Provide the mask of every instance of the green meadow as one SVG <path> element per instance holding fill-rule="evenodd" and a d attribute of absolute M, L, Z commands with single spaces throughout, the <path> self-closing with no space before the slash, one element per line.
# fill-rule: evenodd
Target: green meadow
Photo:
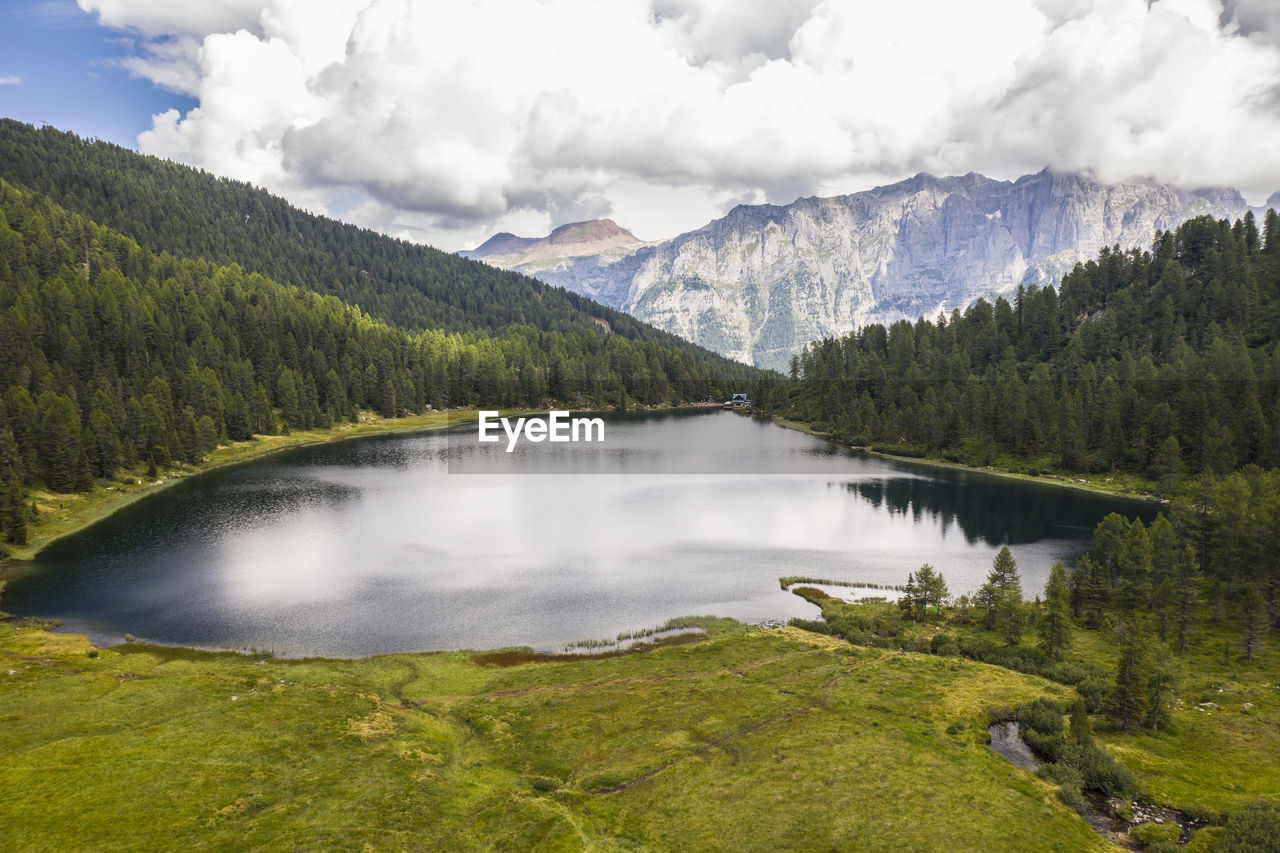
<path fill-rule="evenodd" d="M 753 850 L 780 849 L 938 850 L 1105 850 L 1113 847 L 1056 798 L 1053 785 L 1012 765 L 985 747 L 987 723 L 1031 698 L 1070 690 L 1038 678 L 955 658 L 860 647 L 796 629 L 754 630 L 727 620 L 708 620 L 708 634 L 682 637 L 645 651 L 592 659 L 538 659 L 520 652 L 399 655 L 349 660 L 287 660 L 142 646 L 94 650 L 84 638 L 9 621 L 0 630 L 0 819 L 7 848 L 49 851 L 219 849 L 292 850 Z"/>

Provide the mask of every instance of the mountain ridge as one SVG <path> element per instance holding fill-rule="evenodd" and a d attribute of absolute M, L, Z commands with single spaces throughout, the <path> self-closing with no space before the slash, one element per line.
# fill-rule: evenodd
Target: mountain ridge
<path fill-rule="evenodd" d="M 1103 246 L 1149 247 L 1157 230 L 1168 230 L 1197 215 L 1236 218 L 1253 209 L 1234 188 L 1207 187 L 1189 190 L 1149 179 L 1105 184 L 1088 172 L 1063 172 L 1048 168 L 1007 182 L 975 173 L 940 177 L 922 172 L 905 180 L 843 195 L 802 197 L 787 205 L 740 205 L 701 227 L 664 240 L 589 254 L 522 261 L 492 252 L 484 260 L 577 292 L 740 361 L 780 369 L 808 341 L 844 334 L 861 325 L 964 308 L 976 298 L 1011 292 L 1020 284 L 1055 285 L 1076 263 L 1094 257 Z"/>

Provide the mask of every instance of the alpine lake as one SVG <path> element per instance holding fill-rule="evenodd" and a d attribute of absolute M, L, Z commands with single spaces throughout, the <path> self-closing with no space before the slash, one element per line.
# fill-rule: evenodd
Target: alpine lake
<path fill-rule="evenodd" d="M 605 415 L 604 441 L 573 443 L 479 443 L 475 424 L 443 431 L 368 437 L 291 450 L 189 478 L 43 550 L 31 570 L 8 584 L 3 606 L 16 614 L 54 618 L 101 643 L 119 642 L 127 633 L 158 644 L 268 651 L 280 656 L 354 657 L 396 652 L 522 646 L 548 651 L 658 625 L 675 616 L 713 614 L 750 622 L 814 616 L 818 609 L 781 588 L 779 577 L 802 576 L 897 586 L 924 562 L 942 572 L 954 596 L 979 588 L 1000 545 L 1011 546 L 1028 599 L 1039 593 L 1055 560 L 1071 561 L 1090 547 L 1093 527 L 1110 511 L 1152 520 L 1156 505 L 1057 486 L 871 456 L 737 412 L 707 409 Z M 888 594 L 873 588 L 827 588 L 846 597 Z"/>

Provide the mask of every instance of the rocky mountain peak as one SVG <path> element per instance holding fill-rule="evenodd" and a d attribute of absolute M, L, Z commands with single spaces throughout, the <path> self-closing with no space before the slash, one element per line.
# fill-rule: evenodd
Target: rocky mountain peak
<path fill-rule="evenodd" d="M 495 235 L 475 249 L 458 253 L 469 258 L 488 261 L 500 267 L 522 267 L 532 264 L 552 264 L 571 258 L 630 249 L 640 246 L 642 242 L 633 234 L 609 218 L 564 224 L 554 229 L 548 236 L 540 238 L 520 237 L 505 232 Z"/>
<path fill-rule="evenodd" d="M 1108 184 L 1091 173 L 1045 169 L 1009 182 L 974 173 L 943 178 L 922 172 L 906 180 L 843 196 L 801 198 L 788 205 L 740 205 L 703 227 L 658 243 L 642 243 L 610 220 L 569 224 L 528 245 L 504 234 L 506 253 L 489 260 L 591 297 L 733 358 L 783 370 L 791 356 L 809 341 L 846 333 L 861 325 L 964 309 L 977 298 L 1012 292 L 1020 284 L 1054 285 L 1079 260 L 1091 258 L 1103 247 L 1148 248 L 1157 233 L 1198 215 L 1235 219 L 1250 209 L 1238 191 L 1219 188 L 1188 190 L 1146 179 Z M 1280 203 L 1280 192 L 1268 203 Z"/>

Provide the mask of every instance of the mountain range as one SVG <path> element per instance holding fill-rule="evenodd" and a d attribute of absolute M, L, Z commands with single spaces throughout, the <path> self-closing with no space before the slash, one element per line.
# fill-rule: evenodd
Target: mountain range
<path fill-rule="evenodd" d="M 1103 247 L 1148 248 L 1156 233 L 1199 215 L 1236 219 L 1252 209 L 1238 191 L 1227 188 L 1185 189 L 1152 181 L 1105 183 L 1088 174 L 1046 170 L 1009 182 L 974 174 L 942 178 L 923 173 L 904 181 L 845 196 L 801 198 L 788 205 L 740 205 L 705 226 L 667 240 L 645 243 L 609 219 L 563 225 L 543 239 L 498 234 L 464 256 L 526 274 L 581 294 L 730 357 L 763 367 L 785 369 L 792 355 L 810 341 L 846 333 L 859 326 L 963 309 L 977 298 L 1013 292 L 1019 284 L 1055 285 L 1076 263 L 1095 256 Z M 1279 192 L 1266 205 L 1280 205 Z"/>

